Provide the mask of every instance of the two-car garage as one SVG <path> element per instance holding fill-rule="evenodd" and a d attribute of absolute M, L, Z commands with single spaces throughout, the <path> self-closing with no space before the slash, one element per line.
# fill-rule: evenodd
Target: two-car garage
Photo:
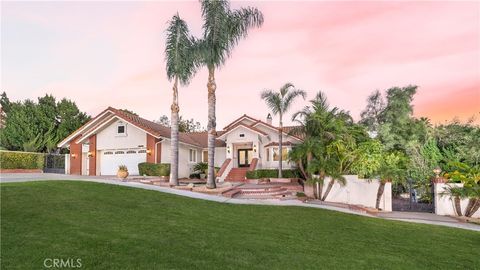
<path fill-rule="evenodd" d="M 146 156 L 147 154 L 146 149 L 138 148 L 140 149 L 121 149 L 105 150 L 101 151 L 101 155 L 100 168 L 101 175 L 116 175 L 120 165 L 124 165 L 127 166 L 130 175 L 139 175 L 138 164 L 146 161 Z"/>

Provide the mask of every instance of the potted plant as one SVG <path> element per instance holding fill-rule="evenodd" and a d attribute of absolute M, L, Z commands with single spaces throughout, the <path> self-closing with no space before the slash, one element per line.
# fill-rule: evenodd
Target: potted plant
<path fill-rule="evenodd" d="M 117 173 L 117 177 L 123 180 L 129 176 L 127 175 L 129 175 L 127 166 L 123 165 L 119 165 L 119 167 Z"/>
<path fill-rule="evenodd" d="M 209 165 L 205 162 L 198 162 L 200 163 L 196 163 L 193 168 L 195 172 L 199 173 L 201 179 L 205 179 L 207 174 L 208 166 Z"/>

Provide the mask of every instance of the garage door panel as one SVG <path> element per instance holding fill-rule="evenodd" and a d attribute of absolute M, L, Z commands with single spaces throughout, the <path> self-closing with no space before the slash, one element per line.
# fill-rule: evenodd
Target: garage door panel
<path fill-rule="evenodd" d="M 123 165 L 127 166 L 130 175 L 138 175 L 138 163 L 145 162 L 146 160 L 146 150 L 142 149 L 118 149 L 116 150 L 106 150 L 102 151 L 101 159 L 102 158 L 100 163 L 101 167 L 101 175 L 116 175 L 119 166 Z"/>

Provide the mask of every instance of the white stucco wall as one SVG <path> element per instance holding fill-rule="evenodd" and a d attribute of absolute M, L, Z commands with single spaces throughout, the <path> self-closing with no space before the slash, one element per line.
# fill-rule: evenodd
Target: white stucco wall
<path fill-rule="evenodd" d="M 121 121 L 114 121 L 105 128 L 98 133 L 97 134 L 97 150 L 116 149 L 122 149 L 133 148 L 146 147 L 146 133 L 142 130 L 141 130 L 130 124 L 126 123 L 126 136 L 121 136 L 117 135 L 117 124 Z"/>
<path fill-rule="evenodd" d="M 334 184 L 329 194 L 325 200 L 329 202 L 336 202 L 357 205 L 361 205 L 374 208 L 375 206 L 378 189 L 380 184 L 379 180 L 373 179 L 370 182 L 365 179 L 359 179 L 357 175 L 345 175 L 346 181 L 346 186 L 341 186 L 338 182 Z M 392 196 L 391 183 L 386 183 L 383 195 L 380 202 L 380 208 L 386 211 L 392 211 Z M 331 179 L 327 178 L 324 183 L 323 193 L 325 191 Z"/>
<path fill-rule="evenodd" d="M 434 197 L 435 213 L 438 215 L 443 215 L 456 216 L 456 210 L 455 212 L 454 202 L 451 196 L 444 194 L 449 186 L 457 186 L 461 187 L 464 184 L 456 183 L 434 183 L 434 193 L 435 193 Z M 461 205 L 462 213 L 464 214 L 468 203 L 468 199 L 461 200 Z M 476 210 L 478 211 L 472 216 L 480 219 L 480 210 Z"/>
<path fill-rule="evenodd" d="M 193 173 L 193 166 L 198 162 L 201 162 L 201 148 L 190 146 L 183 144 L 179 144 L 179 178 L 189 177 L 190 174 Z M 162 144 L 161 163 L 171 163 L 171 150 L 170 152 L 171 147 L 170 145 L 171 141 L 168 139 L 164 139 L 161 144 Z M 193 149 L 197 150 L 197 161 L 195 162 L 189 162 L 189 149 Z"/>

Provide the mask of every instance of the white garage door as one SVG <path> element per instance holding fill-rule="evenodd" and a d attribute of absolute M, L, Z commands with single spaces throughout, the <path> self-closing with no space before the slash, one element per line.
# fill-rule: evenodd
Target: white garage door
<path fill-rule="evenodd" d="M 100 164 L 101 170 L 101 175 L 116 175 L 120 165 L 124 165 L 127 166 L 130 175 L 138 175 L 138 163 L 146 162 L 146 149 L 118 149 L 116 150 L 106 150 L 102 151 Z"/>

